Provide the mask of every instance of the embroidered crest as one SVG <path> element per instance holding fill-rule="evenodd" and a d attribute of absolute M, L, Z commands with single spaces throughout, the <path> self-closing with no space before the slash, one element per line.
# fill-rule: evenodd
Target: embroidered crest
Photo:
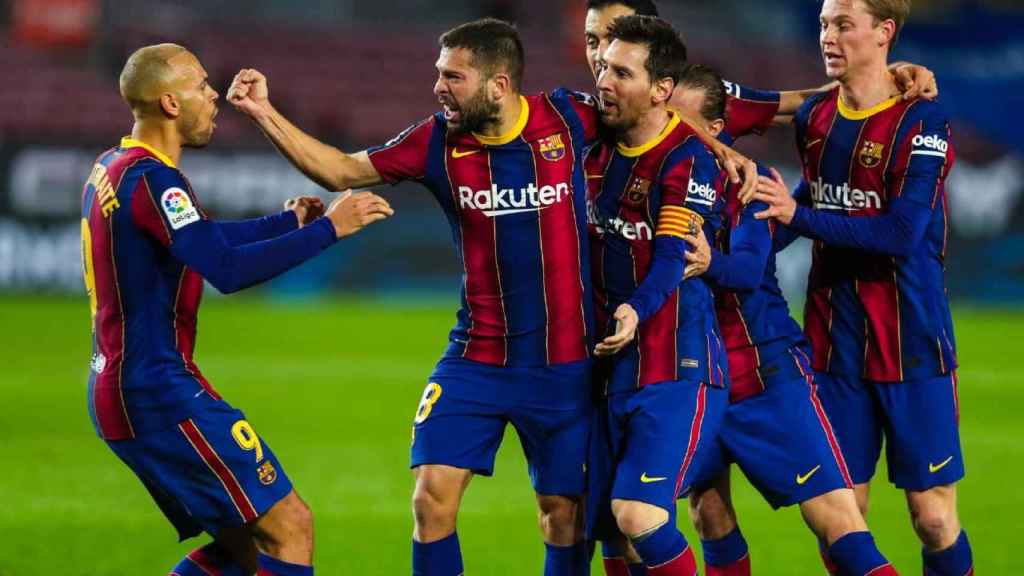
<path fill-rule="evenodd" d="M 859 161 L 862 166 L 866 168 L 874 168 L 881 162 L 883 155 L 884 145 L 868 140 L 864 142 L 859 154 Z"/>
<path fill-rule="evenodd" d="M 539 147 L 541 155 L 544 159 L 552 162 L 560 160 L 564 157 L 566 150 L 560 134 L 556 134 L 539 140 Z"/>

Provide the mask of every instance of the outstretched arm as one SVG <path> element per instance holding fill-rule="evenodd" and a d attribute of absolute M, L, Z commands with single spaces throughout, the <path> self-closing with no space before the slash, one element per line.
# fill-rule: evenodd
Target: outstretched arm
<path fill-rule="evenodd" d="M 292 164 L 312 180 L 330 191 L 340 191 L 348 188 L 370 186 L 382 183 L 382 178 L 374 167 L 365 151 L 354 154 L 347 154 L 310 136 L 297 127 L 275 109 L 270 102 L 267 80 L 263 74 L 253 69 L 243 69 L 235 77 L 227 94 L 227 99 L 239 110 L 253 119 L 270 141 Z"/>
<path fill-rule="evenodd" d="M 921 97 L 927 100 L 935 100 L 938 95 L 938 89 L 934 73 L 929 69 L 923 66 L 901 61 L 890 64 L 889 68 L 897 82 L 905 100 Z M 807 99 L 819 93 L 828 91 L 838 86 L 837 82 L 831 82 L 816 88 L 781 92 L 778 113 L 773 121 L 773 125 L 783 125 L 791 123 L 795 114 Z"/>
<path fill-rule="evenodd" d="M 321 199 L 314 196 L 306 196 L 289 199 L 285 203 L 283 212 L 262 217 L 237 221 L 222 221 L 218 223 L 221 227 L 223 233 L 230 245 L 235 246 L 268 239 L 283 235 L 309 224 L 324 214 L 325 208 Z"/>

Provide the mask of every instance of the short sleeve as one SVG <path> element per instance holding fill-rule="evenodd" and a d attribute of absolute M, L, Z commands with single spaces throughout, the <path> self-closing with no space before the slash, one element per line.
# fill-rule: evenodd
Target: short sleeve
<path fill-rule="evenodd" d="M 187 179 L 177 169 L 161 165 L 144 171 L 132 200 L 132 214 L 136 225 L 166 246 L 171 245 L 178 234 L 189 226 L 207 218 L 198 203 Z"/>
<path fill-rule="evenodd" d="M 561 88 L 552 92 L 551 96 L 553 100 L 565 100 L 579 120 L 582 126 L 586 146 L 599 139 L 600 121 L 598 102 L 592 94 Z"/>
<path fill-rule="evenodd" d="M 391 184 L 407 180 L 422 180 L 426 177 L 428 156 L 435 123 L 434 116 L 407 128 L 383 145 L 371 148 L 367 151 L 370 160 L 376 170 L 385 181 Z"/>
<path fill-rule="evenodd" d="M 725 131 L 734 139 L 754 133 L 760 134 L 770 127 L 773 120 L 778 113 L 781 96 L 780 92 L 757 90 L 729 82 L 724 82 L 727 94 L 726 113 L 726 126 Z"/>

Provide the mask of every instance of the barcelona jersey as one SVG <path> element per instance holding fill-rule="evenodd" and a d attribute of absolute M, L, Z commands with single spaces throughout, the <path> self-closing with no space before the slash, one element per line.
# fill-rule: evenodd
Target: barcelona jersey
<path fill-rule="evenodd" d="M 369 150 L 369 159 L 383 179 L 390 183 L 411 179 L 425 185 L 438 201 L 448 220 L 464 271 L 461 305 L 445 356 L 501 366 L 544 366 L 588 359 L 592 330 L 592 301 L 586 245 L 586 187 L 583 174 L 583 152 L 596 137 L 598 118 L 593 98 L 561 89 L 552 93 L 521 97 L 521 116 L 511 132 L 498 137 L 450 133 L 441 113 L 409 128 L 384 145 Z"/>
<path fill-rule="evenodd" d="M 125 139 L 120 146 L 103 153 L 97 160 L 83 194 L 82 228 L 83 262 L 93 315 L 93 352 L 89 382 L 90 413 L 98 433 L 107 440 L 129 439 L 141 432 L 174 426 L 200 408 L 221 399 L 193 362 L 197 314 L 203 287 L 202 277 L 169 255 L 163 245 L 172 227 L 182 227 L 204 217 L 187 183 L 168 158 L 139 142 Z"/>
<path fill-rule="evenodd" d="M 608 385 L 608 393 L 625 391 L 664 381 L 687 380 L 723 387 L 725 361 L 715 318 L 712 292 L 700 277 L 680 281 L 686 245 L 682 237 L 692 225 L 703 226 L 708 237 L 714 237 L 721 224 L 721 208 L 725 177 L 714 156 L 674 111 L 670 121 L 659 137 L 646 145 L 634 148 L 604 142 L 589 152 L 586 164 L 593 274 L 599 326 L 612 330 L 610 317 L 621 303 L 629 302 L 638 311 L 641 321 L 635 341 L 618 354 Z M 676 265 L 662 282 L 654 277 L 659 260 L 673 261 Z"/>
<path fill-rule="evenodd" d="M 948 218 L 945 179 L 955 160 L 948 122 L 939 104 L 918 99 L 903 102 L 898 96 L 862 112 L 846 108 L 837 89 L 811 97 L 796 115 L 797 141 L 803 164 L 803 181 L 796 195 L 813 210 L 804 207 L 801 222 L 817 215 L 824 233 L 845 234 L 861 244 L 885 235 L 891 227 L 866 232 L 873 219 L 912 212 L 921 216 L 906 221 L 921 228 L 912 245 L 879 246 L 873 251 L 826 241 L 811 231 L 815 241 L 805 314 L 805 331 L 813 346 L 813 366 L 816 371 L 886 382 L 932 378 L 956 368 L 955 343 L 944 279 Z"/>

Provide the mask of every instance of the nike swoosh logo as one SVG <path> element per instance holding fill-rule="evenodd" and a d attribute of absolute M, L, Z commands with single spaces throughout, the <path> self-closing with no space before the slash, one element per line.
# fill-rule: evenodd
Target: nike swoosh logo
<path fill-rule="evenodd" d="M 950 463 L 954 456 L 949 456 L 949 457 L 937 465 L 929 463 L 929 472 L 933 474 L 937 472 Z"/>
<path fill-rule="evenodd" d="M 796 482 L 798 485 L 802 485 L 806 483 L 809 479 L 812 476 L 820 469 L 821 465 L 819 464 L 805 474 L 796 476 Z"/>
<path fill-rule="evenodd" d="M 644 472 L 640 479 L 642 483 L 652 483 L 662 481 L 667 479 L 667 477 L 651 477 L 647 476 L 646 472 Z"/>
<path fill-rule="evenodd" d="M 477 149 L 461 152 L 460 152 L 457 147 L 452 149 L 452 158 L 458 159 L 478 153 L 481 150 Z"/>

